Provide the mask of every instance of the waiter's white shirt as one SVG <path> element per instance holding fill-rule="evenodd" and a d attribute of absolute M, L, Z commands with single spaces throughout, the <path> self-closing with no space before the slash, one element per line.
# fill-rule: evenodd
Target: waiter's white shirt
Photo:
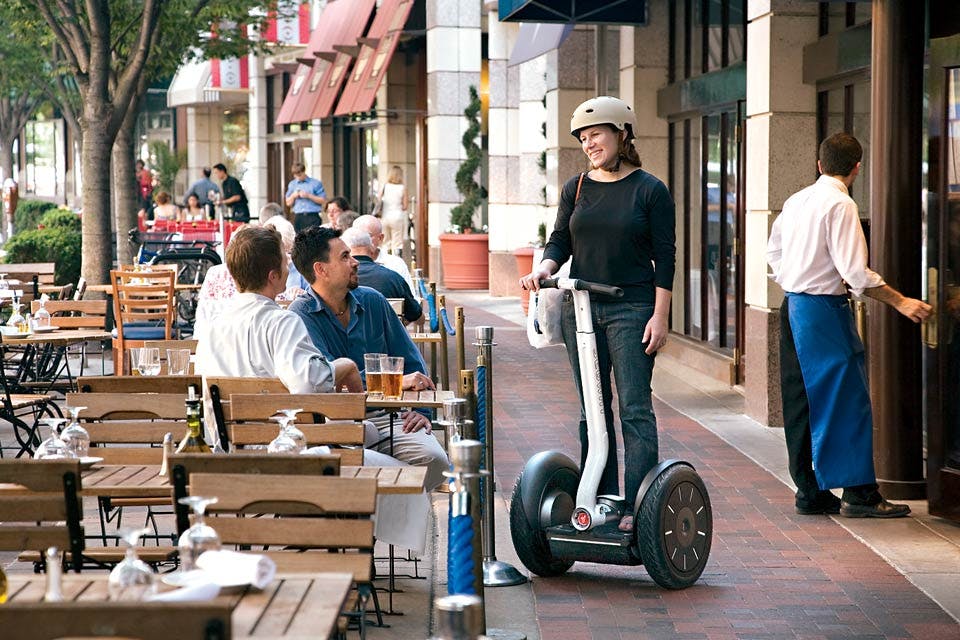
<path fill-rule="evenodd" d="M 255 293 L 239 293 L 224 305 L 218 322 L 198 337 L 195 371 L 201 376 L 250 377 L 279 378 L 291 393 L 333 392 L 334 388 L 334 373 L 332 365 L 313 344 L 301 319 L 294 313 L 283 309 L 273 300 Z"/>
<path fill-rule="evenodd" d="M 886 284 L 881 276 L 867 267 L 867 248 L 859 218 L 857 206 L 843 182 L 831 176 L 822 175 L 815 183 L 790 197 L 772 227 L 767 248 L 767 259 L 772 269 L 771 277 L 787 292 L 821 295 L 846 294 L 845 282 L 854 294 L 861 295 L 864 289 L 877 287 Z"/>

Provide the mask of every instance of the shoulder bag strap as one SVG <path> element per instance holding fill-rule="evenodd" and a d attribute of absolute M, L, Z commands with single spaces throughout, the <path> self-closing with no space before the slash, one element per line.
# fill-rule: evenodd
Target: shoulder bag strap
<path fill-rule="evenodd" d="M 578 201 L 580 193 L 583 180 L 586 174 L 585 173 L 581 173 L 579 178 L 576 192 L 575 197 L 575 205 L 577 201 Z"/>

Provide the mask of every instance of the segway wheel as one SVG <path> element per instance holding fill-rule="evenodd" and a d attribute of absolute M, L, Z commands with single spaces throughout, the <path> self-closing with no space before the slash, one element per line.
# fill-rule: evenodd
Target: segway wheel
<path fill-rule="evenodd" d="M 682 464 L 671 466 L 659 475 L 644 497 L 635 517 L 635 531 L 642 560 L 651 578 L 662 587 L 670 589 L 683 589 L 695 583 L 702 573 L 708 560 L 712 538 L 712 511 L 707 491 L 701 478 L 691 467 Z"/>
<path fill-rule="evenodd" d="M 551 553 L 544 531 L 540 528 L 539 523 L 529 523 L 524 511 L 521 490 L 524 475 L 522 472 L 515 485 L 511 500 L 510 517 L 510 523 L 511 535 L 515 550 L 519 558 L 525 567 L 537 575 L 544 577 L 552 577 L 562 575 L 573 565 L 573 561 L 557 559 Z M 545 494 L 553 487 L 546 487 Z"/>

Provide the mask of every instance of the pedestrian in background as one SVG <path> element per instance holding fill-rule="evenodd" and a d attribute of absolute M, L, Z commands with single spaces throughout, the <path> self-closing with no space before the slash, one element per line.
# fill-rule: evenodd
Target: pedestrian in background
<path fill-rule="evenodd" d="M 785 433 L 790 473 L 797 487 L 794 507 L 801 515 L 838 514 L 848 517 L 894 518 L 908 515 L 910 507 L 885 501 L 879 492 L 873 464 L 872 415 L 862 343 L 856 331 L 847 288 L 857 295 L 865 295 L 889 305 L 916 323 L 928 318 L 932 307 L 919 300 L 903 296 L 867 266 L 867 249 L 856 203 L 848 193 L 861 169 L 862 147 L 855 137 L 840 132 L 825 139 L 819 147 L 818 168 L 821 174 L 817 182 L 788 198 L 772 227 L 767 252 L 773 278 L 786 294 L 780 313 L 780 371 Z M 835 488 L 844 488 L 841 500 L 829 491 Z"/>
<path fill-rule="evenodd" d="M 147 214 L 151 211 L 152 207 L 153 183 L 153 176 L 151 171 L 147 169 L 144 161 L 138 159 L 135 164 L 135 177 L 138 189 L 139 205 L 140 210 Z"/>
<path fill-rule="evenodd" d="M 321 216 L 324 206 L 327 201 L 325 190 L 320 180 L 307 176 L 304 164 L 296 161 L 291 167 L 291 171 L 294 177 L 289 183 L 285 195 L 285 202 L 294 214 L 294 228 L 298 231 L 313 226 L 318 226 L 322 223 Z"/>
<path fill-rule="evenodd" d="M 519 282 L 524 289 L 539 290 L 539 280 L 550 277 L 572 256 L 570 277 L 620 287 L 625 292 L 622 299 L 591 295 L 591 308 L 608 440 L 611 444 L 597 493 L 619 495 L 619 476 L 612 408 L 611 368 L 615 377 L 624 450 L 624 477 L 626 508 L 618 526 L 621 531 L 634 531 L 633 504 L 645 475 L 659 462 L 657 425 L 652 403 L 651 380 L 656 353 L 666 342 L 675 266 L 675 212 L 673 199 L 663 182 L 640 168 L 641 161 L 633 144 L 635 117 L 631 107 L 617 98 L 602 96 L 581 103 L 572 114 L 570 129 L 593 168 L 568 180 L 563 187 L 555 227 L 546 246 L 541 264 Z M 573 300 L 570 292 L 563 292 L 562 333 L 580 399 L 581 469 L 586 461 L 588 442 Z"/>
<path fill-rule="evenodd" d="M 249 222 L 250 216 L 246 194 L 239 180 L 229 175 L 225 164 L 219 163 L 213 167 L 215 177 L 221 182 L 221 186 L 220 190 L 221 196 L 220 204 L 230 206 L 232 213 L 232 220 L 235 222 Z"/>
<path fill-rule="evenodd" d="M 189 206 L 189 200 L 191 195 L 196 196 L 198 204 L 206 211 L 206 217 L 213 220 L 213 206 L 220 192 L 218 185 L 211 178 L 211 169 L 205 166 L 202 170 L 202 177 L 191 184 L 184 196 L 185 206 Z"/>
<path fill-rule="evenodd" d="M 382 222 L 384 238 L 382 248 L 392 254 L 397 255 L 402 251 L 408 223 L 408 198 L 407 191 L 403 183 L 403 172 L 401 167 L 395 165 L 390 168 L 387 181 L 381 189 L 377 206 L 374 214 L 379 216 Z"/>

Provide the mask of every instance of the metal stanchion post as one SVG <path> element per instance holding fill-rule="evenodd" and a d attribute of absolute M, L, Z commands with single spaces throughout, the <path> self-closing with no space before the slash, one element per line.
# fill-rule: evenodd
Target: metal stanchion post
<path fill-rule="evenodd" d="M 480 466 L 482 455 L 482 444 L 474 440 L 460 440 L 450 445 L 450 457 L 453 469 L 445 474 L 454 481 L 450 499 L 447 565 L 448 569 L 448 592 L 452 595 L 463 594 L 476 595 L 481 598 L 481 609 L 484 588 L 480 537 L 483 529 L 478 525 L 481 513 L 479 496 Z M 465 402 L 460 408 L 465 410 Z"/>
<path fill-rule="evenodd" d="M 457 371 L 462 373 L 466 368 L 465 359 L 465 338 L 464 334 L 465 318 L 463 306 L 455 306 L 456 359 L 456 363 Z"/>
<path fill-rule="evenodd" d="M 440 366 L 441 370 L 438 382 L 444 390 L 450 390 L 448 346 L 448 336 L 444 320 L 445 304 L 445 295 L 438 295 L 436 299 L 438 303 L 437 310 L 439 323 L 440 345 Z"/>
<path fill-rule="evenodd" d="M 494 495 L 495 487 L 494 464 L 492 348 L 495 344 L 493 340 L 493 326 L 478 326 L 476 330 L 478 353 L 477 363 L 479 384 L 481 368 L 484 376 L 483 392 L 478 391 L 478 406 L 484 406 L 484 424 L 478 424 L 478 431 L 483 432 L 485 436 L 480 438 L 485 447 L 484 468 L 488 473 L 483 488 L 483 564 L 484 586 L 512 586 L 526 582 L 526 578 L 510 564 L 497 560 L 495 550 L 495 532 Z"/>
<path fill-rule="evenodd" d="M 484 619 L 482 599 L 474 595 L 451 595 L 435 599 L 435 606 L 436 634 L 431 640 L 480 640 L 483 636 Z"/>
<path fill-rule="evenodd" d="M 475 371 L 465 369 L 460 371 L 458 392 L 458 396 L 466 401 L 467 405 L 467 412 L 468 416 L 476 416 Z M 477 432 L 477 426 L 474 420 L 467 420 L 465 424 L 463 436 L 469 439 L 478 439 Z"/>
<path fill-rule="evenodd" d="M 442 382 L 442 377 L 437 374 L 437 342 L 429 342 L 430 358 L 430 370 L 434 383 L 438 384 Z M 433 319 L 439 313 L 437 305 L 436 288 L 436 283 L 432 282 L 428 284 L 428 292 L 433 301 L 433 309 L 429 312 L 430 324 L 429 330 L 433 333 Z M 439 327 L 439 331 L 443 332 L 443 327 Z"/>

